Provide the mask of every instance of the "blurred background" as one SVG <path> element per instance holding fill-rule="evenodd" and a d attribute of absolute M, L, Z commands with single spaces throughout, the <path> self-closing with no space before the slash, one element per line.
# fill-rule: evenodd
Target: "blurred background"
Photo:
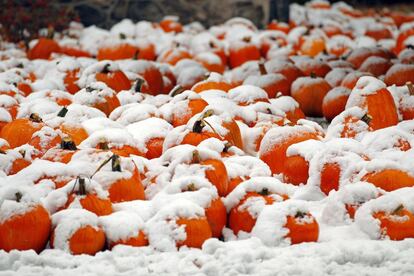
<path fill-rule="evenodd" d="M 21 29 L 22 24 L 27 29 L 38 30 L 50 24 L 57 30 L 64 28 L 71 20 L 80 20 L 85 26 L 96 25 L 100 27 L 109 28 L 115 23 L 125 18 L 129 18 L 135 21 L 143 20 L 158 21 L 167 15 L 177 15 L 183 23 L 198 21 L 207 26 L 221 23 L 232 17 L 238 16 L 247 18 L 253 21 L 257 26 L 262 27 L 274 18 L 286 21 L 288 17 L 288 5 L 294 3 L 305 4 L 306 0 L 184 0 L 71 0 L 0 0 L 0 25 L 5 26 L 16 26 L 16 30 Z M 408 12 L 414 10 L 414 0 L 348 0 L 344 2 L 362 9 L 367 8 L 381 9 L 385 7 Z"/>

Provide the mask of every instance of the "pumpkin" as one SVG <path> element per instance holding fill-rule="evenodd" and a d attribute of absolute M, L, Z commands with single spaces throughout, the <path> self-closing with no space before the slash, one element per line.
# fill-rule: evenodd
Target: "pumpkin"
<path fill-rule="evenodd" d="M 52 148 L 47 151 L 43 154 L 42 159 L 51 161 L 65 163 L 65 164 L 69 163 L 72 157 L 76 152 L 78 150 L 75 143 L 74 142 L 70 137 L 63 137 L 61 141 L 59 147 Z"/>
<path fill-rule="evenodd" d="M 54 53 L 59 53 L 60 51 L 60 47 L 58 43 L 52 39 L 43 37 L 41 37 L 33 48 L 30 49 L 27 53 L 27 57 L 32 60 L 35 59 L 49 59 L 53 52 Z"/>
<path fill-rule="evenodd" d="M 259 60 L 261 56 L 259 48 L 255 45 L 251 43 L 251 37 L 245 37 L 243 40 L 239 41 L 235 41 L 229 45 L 229 64 L 231 68 L 234 68 L 239 66 L 248 61 L 255 60 Z"/>
<path fill-rule="evenodd" d="M 292 83 L 298 78 L 303 76 L 304 75 L 300 69 L 292 63 L 291 62 L 283 61 L 279 61 L 275 59 L 274 59 L 265 63 L 265 67 L 267 72 L 270 73 L 280 74 L 284 76 L 287 80 L 289 85 L 289 95 L 290 93 L 290 88 Z"/>
<path fill-rule="evenodd" d="M 231 228 L 236 235 L 241 231 L 247 232 L 247 233 L 251 232 L 253 228 L 256 223 L 256 219 L 250 214 L 247 208 L 251 202 L 260 200 L 264 201 L 264 204 L 267 205 L 273 204 L 275 202 L 275 198 L 270 194 L 268 189 L 265 188 L 260 191 L 256 192 L 247 192 L 237 205 L 230 210 L 228 220 L 229 227 Z"/>
<path fill-rule="evenodd" d="M 398 116 L 396 107 L 392 95 L 387 89 L 384 83 L 373 77 L 366 76 L 359 79 L 356 86 L 352 91 L 347 103 L 346 108 L 349 108 L 354 106 L 358 106 L 366 110 L 368 115 L 370 117 L 369 126 L 374 130 L 375 130 L 398 124 Z"/>
<path fill-rule="evenodd" d="M 204 241 L 212 237 L 211 229 L 208 221 L 206 217 L 199 218 L 180 218 L 175 221 L 178 226 L 185 226 L 186 240 L 177 242 L 177 247 L 185 246 L 195 248 L 201 248 Z"/>
<path fill-rule="evenodd" d="M 32 146 L 40 152 L 32 157 L 41 157 L 48 150 L 60 144 L 62 139 L 61 138 L 60 134 L 56 131 L 49 127 L 46 126 L 41 129 L 33 134 L 31 140 L 27 143 Z"/>
<path fill-rule="evenodd" d="M 308 56 L 313 57 L 317 56 L 320 53 L 326 50 L 325 40 L 319 37 L 307 37 L 301 45 L 300 50 L 301 53 Z"/>
<path fill-rule="evenodd" d="M 164 87 L 163 76 L 159 68 L 152 62 L 144 60 L 138 60 L 133 62 L 129 62 L 123 66 L 122 65 L 123 70 L 133 73 L 137 74 L 138 79 L 133 88 L 137 92 L 141 92 L 153 95 L 157 95 L 158 94 L 163 93 Z M 144 82 L 138 82 L 143 78 Z M 175 84 L 175 78 L 174 81 Z"/>
<path fill-rule="evenodd" d="M 7 124 L 2 128 L 0 133 L 0 137 L 8 141 L 10 147 L 14 148 L 22 145 L 28 143 L 31 139 L 33 134 L 44 126 L 42 119 L 36 113 L 32 113 L 29 118 L 23 118 L 17 119 Z"/>
<path fill-rule="evenodd" d="M 40 204 L 36 203 L 29 203 L 22 200 L 24 195 L 20 192 L 15 192 L 14 198 L 6 199 L 2 205 L 6 206 L 8 201 L 14 201 L 15 214 L 9 212 L 5 213 L 4 209 L 0 207 L 0 214 L 1 218 L 0 223 L 0 249 L 4 250 L 8 252 L 15 249 L 18 250 L 34 250 L 39 254 L 45 247 L 49 237 L 51 222 L 48 211 Z"/>
<path fill-rule="evenodd" d="M 380 188 L 386 191 L 393 191 L 401 188 L 414 186 L 414 177 L 404 171 L 396 169 L 385 169 L 377 171 L 369 172 L 364 176 L 363 175 L 362 180 L 371 183 Z"/>
<path fill-rule="evenodd" d="M 214 53 L 215 52 L 204 52 L 198 54 L 194 56 L 194 60 L 198 62 L 204 66 L 209 72 L 214 72 L 222 74 L 225 70 L 225 64 L 219 55 Z"/>
<path fill-rule="evenodd" d="M 98 171 L 93 175 L 94 179 L 103 185 L 109 193 L 109 198 L 112 203 L 135 200 L 144 200 L 145 198 L 144 188 L 142 184 L 138 170 L 133 162 L 127 158 L 123 162 L 120 156 L 113 154 L 108 158 L 98 167 Z M 101 168 L 111 161 L 110 171 L 100 171 Z M 129 167 L 124 172 L 122 168 L 122 163 Z"/>
<path fill-rule="evenodd" d="M 286 220 L 286 224 L 283 226 L 289 230 L 289 233 L 285 237 L 290 239 L 291 244 L 296 244 L 304 242 L 317 242 L 319 235 L 319 226 L 315 218 L 309 213 L 298 212 L 293 216 L 287 216 Z"/>
<path fill-rule="evenodd" d="M 414 108 L 411 103 L 414 95 L 414 87 L 412 83 L 411 82 L 407 82 L 406 87 L 407 85 L 409 95 L 406 96 L 401 98 L 399 106 L 399 110 L 402 116 L 403 120 L 409 120 L 414 119 Z"/>
<path fill-rule="evenodd" d="M 90 255 L 94 255 L 105 247 L 105 235 L 102 229 L 98 227 L 98 220 L 96 215 L 84 209 L 67 209 L 57 212 L 52 216 L 53 228 L 52 234 L 50 240 L 50 244 L 51 248 L 56 248 L 67 251 L 74 255 L 86 254 Z M 78 221 L 74 225 L 73 221 Z"/>
<path fill-rule="evenodd" d="M 389 60 L 390 59 L 394 57 L 393 53 L 390 52 L 390 51 L 383 48 L 377 47 L 368 48 L 364 47 L 362 47 L 354 50 L 347 56 L 346 60 L 354 65 L 355 68 L 359 68 L 366 59 L 372 56 L 375 56 L 382 57 Z"/>
<path fill-rule="evenodd" d="M 284 163 L 284 169 L 283 174 L 284 182 L 289 183 L 296 185 L 302 184 L 306 184 L 307 181 L 309 176 L 309 166 L 308 161 L 305 160 L 303 156 L 297 155 L 293 155 L 287 157 Z"/>
<path fill-rule="evenodd" d="M 164 32 L 172 32 L 179 33 L 183 31 L 183 29 L 182 25 L 178 22 L 178 18 L 174 17 L 165 17 L 164 19 L 159 22 L 159 26 L 161 27 Z"/>
<path fill-rule="evenodd" d="M 274 98 L 280 93 L 283 95 L 290 95 L 290 84 L 288 80 L 284 75 L 277 73 L 268 73 L 263 62 L 259 62 L 260 76 L 251 76 L 246 79 L 242 84 L 253 85 L 261 88 L 267 92 L 268 98 Z"/>
<path fill-rule="evenodd" d="M 143 221 L 140 216 L 132 212 L 124 211 L 118 211 L 110 215 L 99 218 L 99 223 L 102 227 L 106 235 L 108 247 L 111 249 L 117 245 L 126 245 L 135 247 L 146 246 L 149 244 L 146 233 L 144 228 L 145 226 Z M 120 231 L 121 227 L 122 230 L 126 229 L 129 231 Z"/>
<path fill-rule="evenodd" d="M 320 134 L 316 130 L 300 125 L 294 126 L 285 126 L 277 128 L 273 128 L 266 133 L 261 143 L 259 153 L 259 158 L 268 164 L 273 174 L 277 174 L 281 173 L 285 170 L 286 152 L 287 149 L 290 145 L 311 139 L 319 140 Z"/>
<path fill-rule="evenodd" d="M 389 60 L 382 57 L 372 56 L 366 59 L 361 65 L 358 70 L 362 72 L 367 72 L 373 75 L 374 76 L 378 77 L 385 74 L 392 65 L 392 64 Z"/>
<path fill-rule="evenodd" d="M 68 208 L 75 200 L 79 200 L 79 202 L 82 208 L 96 214 L 98 216 L 105 216 L 110 214 L 113 212 L 112 208 L 112 204 L 110 200 L 106 198 L 102 198 L 100 197 L 92 191 L 88 191 L 85 182 L 85 178 L 77 178 L 74 183 L 69 183 L 66 185 L 73 185 L 72 192 L 69 196 L 64 208 Z"/>
<path fill-rule="evenodd" d="M 67 71 L 63 80 L 66 90 L 67 91 L 72 94 L 74 94 L 80 90 L 80 88 L 77 84 L 77 82 L 79 78 L 79 69 L 75 69 L 73 70 Z"/>
<path fill-rule="evenodd" d="M 174 47 L 170 49 L 168 49 L 160 54 L 157 59 L 158 62 L 167 63 L 171 65 L 176 65 L 180 60 L 187 59 L 191 59 L 192 57 L 190 53 L 185 49 L 181 47 Z"/>
<path fill-rule="evenodd" d="M 338 190 L 339 188 L 339 182 L 341 171 L 341 170 L 340 166 L 336 163 L 327 163 L 323 165 L 320 176 L 320 188 L 323 193 L 327 195 L 328 195 L 331 190 Z"/>
<path fill-rule="evenodd" d="M 332 68 L 331 68 L 327 62 L 320 61 L 315 59 L 302 59 L 304 60 L 300 60 L 294 64 L 302 71 L 302 73 L 306 76 L 313 76 L 323 78 L 330 72 Z"/>
<path fill-rule="evenodd" d="M 322 103 L 322 112 L 324 117 L 329 121 L 330 121 L 334 118 L 339 114 L 345 110 L 345 107 L 348 99 L 351 92 L 351 90 L 344 87 L 336 87 L 332 89 L 325 95 L 325 96 Z"/>
<path fill-rule="evenodd" d="M 410 64 L 394 64 L 387 72 L 385 75 L 384 81 L 387 85 L 391 86 L 392 85 L 402 86 L 406 84 L 406 83 L 414 80 L 414 65 Z"/>
<path fill-rule="evenodd" d="M 103 82 L 109 86 L 111 88 L 117 92 L 121 91 L 122 90 L 128 90 L 132 87 L 129 80 L 123 72 L 119 70 L 114 71 L 110 71 L 110 65 L 106 64 L 101 71 L 101 72 L 96 73 L 95 77 L 97 81 L 99 81 Z"/>
<path fill-rule="evenodd" d="M 402 240 L 406 238 L 414 238 L 414 216 L 412 212 L 407 209 L 402 205 L 399 205 L 394 211 L 390 212 L 379 211 L 374 213 L 372 216 L 380 222 L 380 226 L 381 234 L 388 237 L 392 240 Z"/>
<path fill-rule="evenodd" d="M 324 79 L 316 77 L 312 75 L 311 77 L 302 77 L 293 82 L 291 89 L 291 93 L 293 98 L 299 103 L 300 107 L 304 114 L 308 116 L 319 117 L 323 116 L 322 107 L 323 100 L 327 93 L 331 90 L 331 86 Z"/>

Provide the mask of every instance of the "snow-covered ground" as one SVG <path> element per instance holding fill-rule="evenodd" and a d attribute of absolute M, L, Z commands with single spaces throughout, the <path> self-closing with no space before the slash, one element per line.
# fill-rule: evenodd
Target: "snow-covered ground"
<path fill-rule="evenodd" d="M 307 275 L 414 275 L 414 239 L 408 239 L 401 241 L 341 240 L 318 243 L 304 243 L 287 247 L 268 247 L 263 245 L 259 239 L 251 238 L 244 241 L 222 242 L 212 238 L 206 242 L 201 250 L 183 248 L 178 252 L 155 252 L 148 247 L 140 248 L 117 246 L 111 251 L 100 252 L 95 257 L 84 255 L 76 256 L 57 250 L 46 250 L 39 255 L 32 251 L 20 252 L 15 250 L 7 254 L 0 250 L 0 275 L 151 275 Z"/>

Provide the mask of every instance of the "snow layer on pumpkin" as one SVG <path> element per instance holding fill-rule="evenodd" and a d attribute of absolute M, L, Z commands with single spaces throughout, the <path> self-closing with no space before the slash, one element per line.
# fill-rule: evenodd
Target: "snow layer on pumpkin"
<path fill-rule="evenodd" d="M 46 197 L 42 199 L 44 205 L 51 214 L 55 213 L 55 212 L 64 207 L 68 201 L 70 195 L 73 193 L 79 192 L 79 179 L 74 179 L 61 188 L 51 191 Z M 108 198 L 108 192 L 103 190 L 99 183 L 91 179 L 85 179 L 85 189 L 87 194 L 91 193 L 102 199 Z M 67 208 L 82 208 L 80 201 L 81 198 L 86 197 L 78 195 L 75 198 Z"/>
<path fill-rule="evenodd" d="M 259 87 L 251 85 L 245 84 L 229 90 L 228 93 L 228 98 L 238 103 L 247 103 L 249 104 L 254 103 L 255 100 L 260 99 L 267 99 L 267 95 L 266 91 L 265 91 Z"/>
<path fill-rule="evenodd" d="M 99 130 L 92 132 L 89 137 L 82 141 L 82 143 L 78 146 L 81 148 L 95 148 L 99 143 L 106 142 L 108 143 L 109 148 L 120 148 L 125 145 L 135 147 L 139 146 L 138 145 L 134 138 L 126 129 L 118 128 L 107 128 Z"/>
<path fill-rule="evenodd" d="M 158 109 L 154 106 L 150 104 L 138 103 L 133 103 L 121 106 L 112 111 L 109 117 L 112 120 L 126 126 L 130 124 L 144 120 L 154 116 L 154 117 L 158 117 L 159 113 Z"/>
<path fill-rule="evenodd" d="M 82 122 L 82 127 L 85 129 L 88 134 L 91 134 L 95 132 L 100 131 L 107 129 L 114 129 L 118 128 L 121 129 L 125 127 L 123 126 L 117 122 L 111 120 L 104 116 L 106 115 L 102 113 L 102 116 L 88 119 Z"/>
<path fill-rule="evenodd" d="M 137 237 L 140 231 L 145 231 L 145 226 L 144 222 L 141 217 L 137 214 L 133 212 L 123 211 L 118 211 L 106 216 L 99 217 L 99 224 L 104 231 L 107 239 L 110 243 L 118 242 L 122 240 L 125 241 L 132 237 Z"/>
<path fill-rule="evenodd" d="M 184 199 L 178 199 L 167 205 L 157 212 L 156 215 L 147 222 L 148 230 L 148 239 L 153 248 L 160 251 L 176 251 L 176 242 L 185 240 L 186 238 L 185 225 L 177 226 L 176 220 L 180 218 L 193 219 L 204 217 L 205 213 L 203 208 L 188 200 Z"/>
<path fill-rule="evenodd" d="M 354 106 L 363 106 L 364 97 L 374 94 L 380 90 L 386 88 L 386 85 L 380 80 L 374 77 L 368 76 L 363 76 L 358 79 L 358 80 L 349 97 L 346 105 L 346 109 L 347 109 Z"/>
<path fill-rule="evenodd" d="M 232 156 L 225 159 L 224 163 L 226 167 L 228 175 L 230 179 L 235 178 L 238 176 L 258 177 L 261 176 L 271 176 L 271 172 L 270 169 L 266 163 L 259 159 L 251 156 Z"/>
<path fill-rule="evenodd" d="M 343 187 L 338 191 L 331 192 L 328 197 L 321 216 L 321 221 L 326 224 L 336 226 L 344 224 L 348 224 L 352 223 L 352 219 L 350 217 L 346 208 L 346 205 L 355 206 L 357 207 L 372 199 L 378 198 L 383 192 L 372 184 L 365 182 L 356 182 L 351 185 L 347 185 Z"/>
<path fill-rule="evenodd" d="M 52 224 L 54 228 L 54 248 L 63 250 L 67 252 L 71 252 L 70 249 L 69 241 L 73 234 L 75 234 L 77 230 L 87 226 L 90 226 L 96 229 L 98 228 L 98 217 L 93 213 L 83 209 L 68 209 L 57 212 L 52 216 Z"/>
<path fill-rule="evenodd" d="M 286 245 L 290 244 L 289 238 L 285 238 L 289 231 L 285 226 L 287 221 L 287 216 L 296 216 L 297 212 L 308 213 L 308 202 L 297 200 L 287 200 L 287 201 L 275 203 L 264 208 L 260 214 L 255 225 L 252 230 L 252 236 L 260 238 L 264 244 L 269 246 Z M 315 220 L 312 216 L 306 215 L 303 219 L 303 223 L 311 223 Z"/>
<path fill-rule="evenodd" d="M 355 132 L 355 139 L 359 141 L 363 138 L 364 135 L 370 131 L 369 125 L 362 121 L 361 118 L 366 115 L 366 111 L 356 106 L 347 108 L 333 119 L 326 132 L 326 139 L 339 138 L 342 134 L 345 128 L 345 124 L 347 126 L 348 132 Z M 360 119 L 354 122 L 348 123 L 349 118 L 353 118 Z"/>
<path fill-rule="evenodd" d="M 291 196 L 295 192 L 296 188 L 295 186 L 283 183 L 277 179 L 272 177 L 254 177 L 239 184 L 223 201 L 226 207 L 227 211 L 229 211 L 238 204 L 244 197 L 248 192 L 259 192 L 265 189 L 270 193 L 268 194 L 273 194 L 279 198 L 283 195 Z"/>
<path fill-rule="evenodd" d="M 384 211 L 382 212 L 391 213 L 397 209 L 401 204 L 410 211 L 413 212 L 414 208 L 413 201 L 414 203 L 414 188 L 404 188 L 386 194 L 376 199 L 370 201 L 362 205 L 357 211 L 355 215 L 355 221 L 362 231 L 366 233 L 373 239 L 377 239 L 384 238 L 380 230 L 380 221 L 372 216 L 374 213 Z"/>

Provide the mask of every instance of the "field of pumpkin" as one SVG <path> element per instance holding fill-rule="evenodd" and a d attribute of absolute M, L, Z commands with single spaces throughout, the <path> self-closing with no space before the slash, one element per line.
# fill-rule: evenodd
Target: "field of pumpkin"
<path fill-rule="evenodd" d="M 191 274 L 215 275 L 226 274 L 207 266 L 207 259 L 220 248 L 236 251 L 291 250 L 300 258 L 324 244 L 335 249 L 335 242 L 345 241 L 351 245 L 363 244 L 373 252 L 385 246 L 390 254 L 413 256 L 414 243 L 414 125 L 414 15 L 387 11 L 360 11 L 341 2 L 334 4 L 318 0 L 302 6 L 292 4 L 290 24 L 273 21 L 262 31 L 245 18 L 233 18 L 222 24 L 206 28 L 197 22 L 182 26 L 175 17 L 167 17 L 160 22 L 123 20 L 108 30 L 71 23 L 70 28 L 61 33 L 54 33 L 51 29 L 39 31 L 43 35 L 26 46 L 2 41 L 0 48 L 0 257 L 0 270 L 18 270 L 23 266 L 57 266 L 56 262 L 45 265 L 46 260 L 58 256 L 86 255 L 83 264 L 117 253 L 139 257 L 136 252 L 160 256 L 158 261 L 193 255 Z M 249 273 L 244 266 L 245 259 L 235 257 L 239 266 L 232 275 Z M 170 264 L 165 272 L 182 271 L 182 267 Z M 353 262 L 360 257 L 360 249 L 352 248 L 348 254 L 355 254 Z M 148 268 L 149 264 L 137 264 L 131 269 Z M 162 273 L 146 270 L 138 274 Z"/>

